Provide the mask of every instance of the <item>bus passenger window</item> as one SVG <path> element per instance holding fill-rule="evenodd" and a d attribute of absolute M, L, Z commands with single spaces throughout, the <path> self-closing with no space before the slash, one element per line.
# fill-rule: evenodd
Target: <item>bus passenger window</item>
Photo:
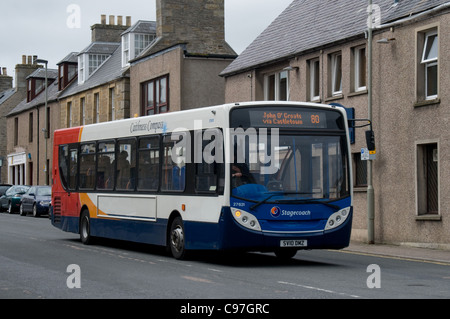
<path fill-rule="evenodd" d="M 81 144 L 80 155 L 80 172 L 79 177 L 80 189 L 94 189 L 95 185 L 95 174 L 96 162 L 95 149 L 96 151 L 95 143 Z"/>
<path fill-rule="evenodd" d="M 136 142 L 133 138 L 129 140 L 122 140 L 118 142 L 117 159 L 116 157 L 117 164 L 116 162 L 117 189 L 122 190 L 127 190 L 131 191 L 135 189 L 135 182 L 136 160 L 135 152 L 136 150 Z"/>
<path fill-rule="evenodd" d="M 159 136 L 155 136 L 151 137 L 147 137 L 139 139 L 138 170 L 138 190 L 149 190 L 154 191 L 158 190 L 159 184 Z"/>
<path fill-rule="evenodd" d="M 183 140 L 181 139 L 186 137 L 186 134 L 180 134 L 180 141 L 173 141 L 171 136 L 165 136 L 163 146 L 162 178 L 162 182 L 161 189 L 167 191 L 185 191 L 185 169 L 186 144 L 181 143 L 178 146 L 178 143 Z M 173 158 L 173 155 L 176 155 L 176 158 Z"/>
<path fill-rule="evenodd" d="M 59 149 L 59 169 L 61 182 L 64 188 L 67 189 L 68 187 L 68 178 L 69 168 L 68 170 L 69 149 L 68 145 L 61 145 Z"/>
<path fill-rule="evenodd" d="M 110 142 L 102 142 L 98 144 L 97 161 L 97 189 L 102 190 L 112 190 L 114 187 L 114 172 L 115 150 L 115 145 L 114 140 Z"/>

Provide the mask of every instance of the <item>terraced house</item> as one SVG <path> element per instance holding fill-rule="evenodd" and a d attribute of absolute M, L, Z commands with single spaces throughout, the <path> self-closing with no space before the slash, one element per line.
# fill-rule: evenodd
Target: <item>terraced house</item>
<path fill-rule="evenodd" d="M 368 2 L 357 0 L 327 1 L 295 0 L 242 54 L 220 74 L 226 79 L 226 102 L 246 100 L 291 100 L 341 104 L 355 109 L 356 118 L 368 118 L 369 91 L 372 99 L 372 117 L 376 138 L 377 154 L 373 164 L 373 183 L 375 200 L 374 237 L 376 242 L 404 243 L 450 247 L 450 163 L 449 159 L 450 149 L 449 123 L 450 115 L 450 49 L 450 2 L 442 0 L 373 0 L 373 39 L 370 46 L 368 42 Z M 355 191 L 355 216 L 352 235 L 354 239 L 367 240 L 370 223 L 367 213 L 367 162 L 361 159 L 361 150 L 366 145 L 364 129 L 356 130 L 355 142 L 352 147 Z M 373 67 L 371 82 L 368 73 L 369 62 Z M 368 55 L 371 46 L 373 55 Z"/>

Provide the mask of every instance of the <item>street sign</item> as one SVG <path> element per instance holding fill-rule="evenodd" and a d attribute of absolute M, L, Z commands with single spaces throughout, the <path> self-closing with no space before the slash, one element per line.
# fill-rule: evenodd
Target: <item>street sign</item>
<path fill-rule="evenodd" d="M 369 151 L 368 148 L 362 148 L 361 151 L 361 159 L 362 161 L 375 160 L 376 158 L 376 151 Z"/>

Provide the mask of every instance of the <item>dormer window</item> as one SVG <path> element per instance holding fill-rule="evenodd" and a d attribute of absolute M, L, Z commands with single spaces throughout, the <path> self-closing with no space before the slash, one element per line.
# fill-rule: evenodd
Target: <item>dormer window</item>
<path fill-rule="evenodd" d="M 61 90 L 65 88 L 75 77 L 77 74 L 77 64 L 74 64 L 64 63 L 60 65 L 59 64 L 59 67 L 58 89 Z"/>
<path fill-rule="evenodd" d="M 26 81 L 28 82 L 27 89 L 27 102 L 30 102 L 37 96 L 45 89 L 45 79 L 35 78 L 30 78 Z"/>
<path fill-rule="evenodd" d="M 88 47 L 84 50 L 78 55 L 78 83 L 83 84 L 89 77 L 93 75 L 98 68 L 111 56 L 118 47 L 120 43 L 94 42 Z"/>
<path fill-rule="evenodd" d="M 60 91 L 64 89 L 69 85 L 77 75 L 77 64 L 78 60 L 77 56 L 79 53 L 73 52 L 68 55 L 61 61 L 57 64 L 58 66 L 58 90 Z"/>
<path fill-rule="evenodd" d="M 135 58 L 146 48 L 153 42 L 156 37 L 156 23 L 151 21 L 139 21 L 122 34 L 122 67 L 126 67 L 129 66 L 129 61 Z"/>
<path fill-rule="evenodd" d="M 43 68 L 39 68 L 27 77 L 27 103 L 31 102 L 45 90 L 45 71 Z M 48 83 L 48 87 L 57 77 L 57 70 L 52 69 L 48 69 L 48 75 L 47 73 Z"/>

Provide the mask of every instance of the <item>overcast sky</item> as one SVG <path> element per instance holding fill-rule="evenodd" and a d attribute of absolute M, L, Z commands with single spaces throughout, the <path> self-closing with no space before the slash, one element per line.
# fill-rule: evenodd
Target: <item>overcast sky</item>
<path fill-rule="evenodd" d="M 36 55 L 40 58 L 49 60 L 49 68 L 54 68 L 69 52 L 79 52 L 89 45 L 91 40 L 91 26 L 100 22 L 101 15 L 122 15 L 125 23 L 125 16 L 132 16 L 132 24 L 139 20 L 156 20 L 156 9 L 155 0 L 129 0 L 121 1 L 91 0 L 15 0 L 0 0 L 0 67 L 7 67 L 8 75 L 14 76 L 15 65 L 21 63 L 23 55 Z M 288 7 L 293 0 L 225 0 L 225 20 L 226 40 L 239 55 L 281 12 Z M 79 9 L 79 20 L 77 13 L 74 9 Z"/>

